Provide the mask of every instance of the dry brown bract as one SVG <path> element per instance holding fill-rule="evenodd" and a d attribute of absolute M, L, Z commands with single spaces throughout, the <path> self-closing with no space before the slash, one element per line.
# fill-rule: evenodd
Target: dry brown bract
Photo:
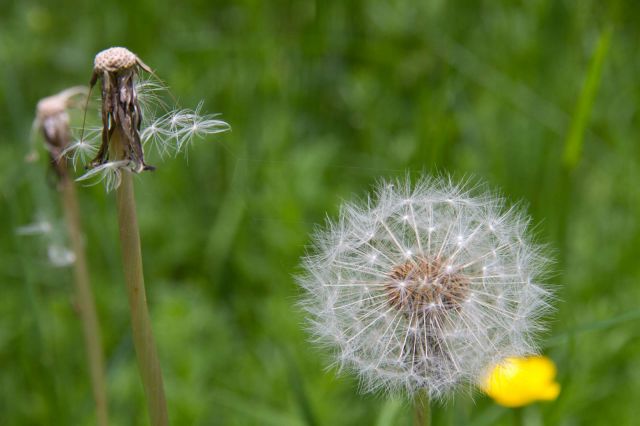
<path fill-rule="evenodd" d="M 95 159 L 91 161 L 90 167 L 95 167 L 106 163 L 109 159 L 109 155 L 113 155 L 115 160 L 129 160 L 131 170 L 137 173 L 146 170 L 155 169 L 145 163 L 140 137 L 140 129 L 142 116 L 135 84 L 135 79 L 140 69 L 153 74 L 152 70 L 133 53 L 122 47 L 112 47 L 97 54 L 94 61 L 94 68 L 90 84 L 90 88 L 94 86 L 99 78 L 102 80 L 102 142 L 98 153 Z M 119 127 L 122 137 L 121 152 L 110 152 L 109 144 L 114 133 Z"/>

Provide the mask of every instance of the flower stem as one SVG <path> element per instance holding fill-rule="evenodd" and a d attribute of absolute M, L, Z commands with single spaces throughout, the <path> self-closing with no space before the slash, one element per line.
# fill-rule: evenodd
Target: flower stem
<path fill-rule="evenodd" d="M 513 410 L 513 425 L 516 426 L 522 426 L 525 424 L 524 417 L 524 411 L 523 407 L 518 407 Z"/>
<path fill-rule="evenodd" d="M 101 334 L 94 299 L 90 285 L 88 269 L 82 234 L 77 196 L 74 183 L 67 175 L 63 175 L 60 184 L 61 196 L 72 249 L 76 257 L 74 265 L 74 277 L 77 307 L 82 325 L 93 394 L 96 406 L 96 417 L 98 426 L 108 426 L 108 410 L 104 362 L 101 340 Z"/>
<path fill-rule="evenodd" d="M 124 271 L 130 310 L 134 345 L 141 376 L 147 401 L 147 406 L 152 426 L 164 426 L 168 424 L 168 414 L 161 370 L 157 351 L 152 331 L 149 313 L 147 306 L 144 282 L 140 239 L 136 213 L 132 174 L 127 171 L 122 171 L 122 179 L 116 193 L 121 247 Z M 122 133 L 120 127 L 116 129 L 110 141 L 117 152 L 122 145 L 121 139 Z"/>
<path fill-rule="evenodd" d="M 431 415 L 430 402 L 428 396 L 421 392 L 414 400 L 414 426 L 431 426 Z"/>

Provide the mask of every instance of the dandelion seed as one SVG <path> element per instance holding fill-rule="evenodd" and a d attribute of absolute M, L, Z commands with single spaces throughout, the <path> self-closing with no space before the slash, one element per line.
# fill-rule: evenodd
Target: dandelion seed
<path fill-rule="evenodd" d="M 59 153 L 59 157 L 65 157 L 71 160 L 73 168 L 77 169 L 79 164 L 85 163 L 95 156 L 98 152 L 99 140 L 102 128 L 89 128 L 83 131 L 84 134 L 77 138 Z M 79 129 L 75 129 L 76 134 Z"/>
<path fill-rule="evenodd" d="M 16 235 L 24 236 L 39 235 L 49 234 L 52 230 L 52 226 L 50 222 L 42 220 L 37 222 L 18 227 L 15 231 Z"/>
<path fill-rule="evenodd" d="M 333 349 L 337 367 L 359 373 L 364 390 L 373 391 L 382 389 L 414 395 L 423 390 L 430 398 L 443 398 L 462 385 L 474 383 L 488 367 L 507 357 L 536 353 L 533 337 L 543 328 L 540 319 L 549 309 L 550 293 L 538 281 L 543 275 L 548 262 L 541 254 L 541 248 L 531 242 L 527 234 L 528 218 L 514 209 L 505 210 L 503 200 L 491 194 L 472 196 L 467 188 L 453 184 L 450 180 L 423 178 L 413 188 L 408 180 L 380 184 L 375 195 L 363 207 L 351 202 L 343 205 L 337 222 L 329 221 L 327 230 L 318 231 L 314 238 L 314 251 L 302 260 L 307 273 L 298 279 L 305 292 L 303 303 L 311 318 L 311 329 L 316 339 Z"/>
<path fill-rule="evenodd" d="M 160 117 L 147 126 L 142 132 L 140 136 L 144 147 L 149 146 L 157 151 L 161 158 L 175 150 L 175 145 L 170 142 L 173 136 L 171 131 L 166 128 L 166 117 Z"/>
<path fill-rule="evenodd" d="M 89 170 L 83 175 L 76 179 L 78 181 L 85 181 L 90 186 L 95 185 L 100 183 L 104 183 L 107 193 L 115 189 L 120 185 L 123 172 L 135 172 L 135 164 L 128 160 L 121 160 L 104 163 Z"/>
<path fill-rule="evenodd" d="M 177 137 L 177 144 L 176 151 L 179 152 L 185 147 L 189 146 L 195 138 L 203 138 L 208 135 L 227 131 L 231 128 L 226 122 L 215 119 L 215 115 L 202 115 L 201 110 L 204 103 L 201 101 L 198 105 L 195 110 L 184 110 L 176 112 L 175 116 L 181 118 L 177 119 L 172 119 L 172 124 L 174 124 Z"/>
<path fill-rule="evenodd" d="M 65 149 L 61 151 L 60 156 L 70 158 L 74 169 L 77 169 L 79 163 L 84 163 L 96 155 L 98 149 L 90 140 L 84 139 L 79 139 L 68 145 Z"/>
<path fill-rule="evenodd" d="M 168 88 L 160 81 L 156 79 L 146 77 L 140 79 L 135 83 L 136 91 L 138 94 L 138 101 L 140 105 L 143 121 L 143 125 L 146 124 L 145 117 L 153 117 L 158 109 L 165 111 L 169 109 L 167 102 L 163 99 L 163 95 L 168 93 Z"/>
<path fill-rule="evenodd" d="M 49 260 L 53 266 L 58 267 L 65 267 L 70 265 L 74 263 L 76 259 L 75 253 L 72 251 L 62 246 L 52 244 L 48 248 L 47 252 Z"/>

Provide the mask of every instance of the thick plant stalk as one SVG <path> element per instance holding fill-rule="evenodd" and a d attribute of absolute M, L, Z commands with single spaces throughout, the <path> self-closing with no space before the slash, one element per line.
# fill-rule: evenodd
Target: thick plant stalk
<path fill-rule="evenodd" d="M 147 401 L 147 405 L 152 426 L 163 426 L 168 424 L 168 413 L 159 359 L 152 331 L 144 284 L 141 248 L 136 212 L 132 174 L 127 171 L 122 171 L 121 181 L 116 193 L 121 247 L 124 271 L 131 316 L 132 332 L 136 355 Z M 111 137 L 112 151 L 121 156 L 124 149 L 121 127 L 117 127 Z"/>
<path fill-rule="evenodd" d="M 93 394 L 96 406 L 96 417 L 98 426 L 108 426 L 108 410 L 103 352 L 101 344 L 101 334 L 93 296 L 89 281 L 89 274 L 82 236 L 78 203 L 76 191 L 74 183 L 67 175 L 63 175 L 60 182 L 62 201 L 72 249 L 76 257 L 74 265 L 74 277 L 77 307 L 82 325 Z"/>
<path fill-rule="evenodd" d="M 414 426 L 431 426 L 431 416 L 430 403 L 429 399 L 426 395 L 420 394 L 414 401 Z"/>

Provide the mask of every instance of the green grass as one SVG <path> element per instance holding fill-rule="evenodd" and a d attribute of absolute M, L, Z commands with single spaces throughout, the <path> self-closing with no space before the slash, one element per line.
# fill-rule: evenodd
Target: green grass
<path fill-rule="evenodd" d="M 47 237 L 17 237 L 13 231 L 41 214 L 60 227 L 63 219 L 44 164 L 24 163 L 36 101 L 67 86 L 89 82 L 94 53 L 113 45 L 126 45 L 155 70 L 185 107 L 193 107 L 203 97 L 207 111 L 221 112 L 234 130 L 196 145 L 186 159 L 148 159 L 159 170 L 136 177 L 146 285 L 173 424 L 276 425 L 410 425 L 411 409 L 406 402 L 358 393 L 357 379 L 325 370 L 327 354 L 307 343 L 303 316 L 295 306 L 299 291 L 293 278 L 313 227 L 336 213 L 341 200 L 365 193 L 378 177 L 444 172 L 486 181 L 512 201 L 524 200 L 534 220 L 539 241 L 548 243 L 557 261 L 552 279 L 560 300 L 543 345 L 558 366 L 562 392 L 557 401 L 527 407 L 522 414 L 527 425 L 627 425 L 640 417 L 640 283 L 640 157 L 638 107 L 640 103 L 639 6 L 634 2 L 488 1 L 417 2 L 412 0 L 233 2 L 189 1 L 179 6 L 167 1 L 57 2 L 3 0 L 0 21 L 0 236 L 0 425 L 93 424 L 93 406 L 77 317 L 71 304 L 71 271 L 52 267 L 46 260 Z M 99 187 L 79 188 L 93 282 L 106 348 L 111 416 L 116 425 L 145 425 L 146 417 L 131 336 L 118 247 L 115 199 Z M 510 425 L 515 415 L 478 394 L 434 407 L 434 425 Z"/>

